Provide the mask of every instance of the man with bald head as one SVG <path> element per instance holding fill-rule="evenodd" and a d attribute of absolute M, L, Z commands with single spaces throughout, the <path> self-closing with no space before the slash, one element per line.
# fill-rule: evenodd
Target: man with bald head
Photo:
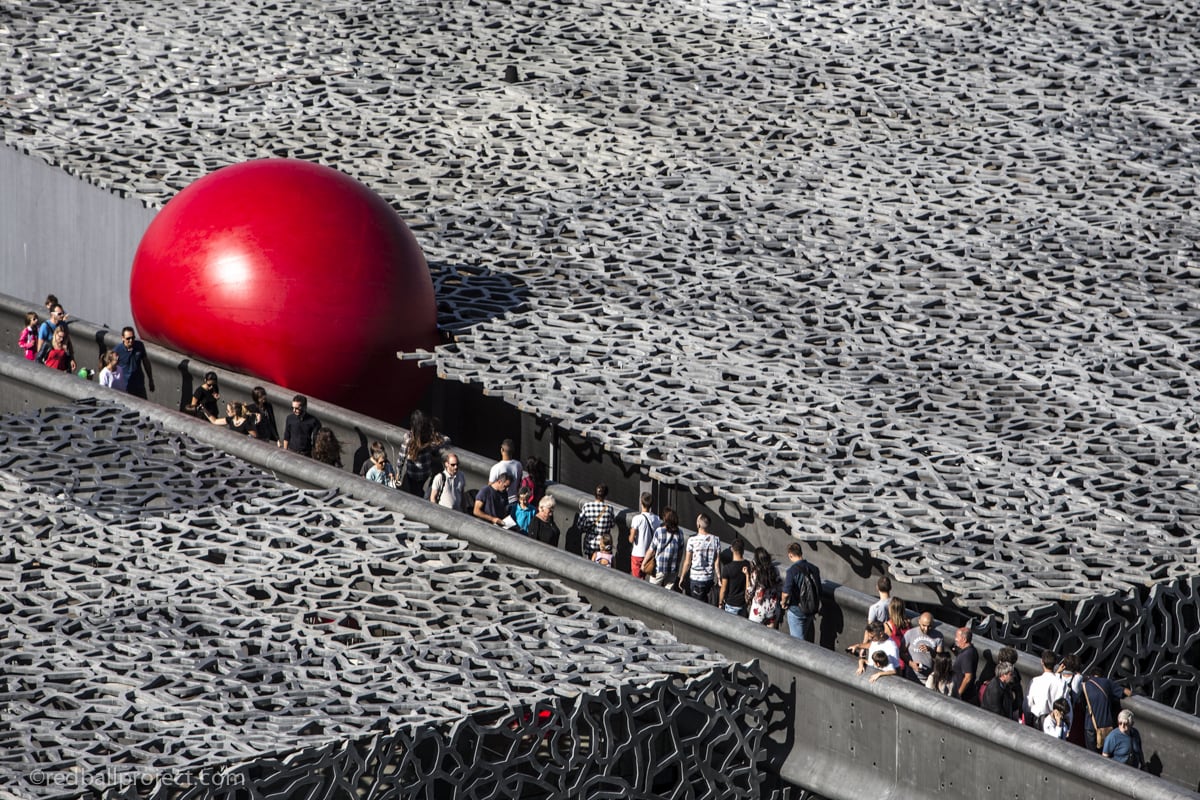
<path fill-rule="evenodd" d="M 917 624 L 905 633 L 905 643 L 909 656 L 908 668 L 911 674 L 907 677 L 913 677 L 923 684 L 932 670 L 933 654 L 944 651 L 944 636 L 937 628 L 935 620 L 930 612 L 923 612 L 918 619 Z"/>
<path fill-rule="evenodd" d="M 979 701 L 977 689 L 979 654 L 973 643 L 973 635 L 971 629 L 965 626 L 956 629 L 955 645 L 956 655 L 952 665 L 953 696 L 963 700 L 973 705 L 978 705 Z"/>

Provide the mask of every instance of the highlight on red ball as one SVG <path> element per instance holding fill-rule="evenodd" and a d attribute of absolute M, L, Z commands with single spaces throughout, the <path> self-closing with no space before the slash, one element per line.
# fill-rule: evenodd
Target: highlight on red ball
<path fill-rule="evenodd" d="M 253 375 L 294 390 L 386 420 L 403 422 L 427 389 L 432 371 L 396 358 L 396 352 L 433 348 L 437 343 L 435 292 L 425 259 L 411 231 L 386 201 L 361 183 L 330 167 L 292 159 L 265 159 L 225 167 L 192 183 L 167 203 L 150 224 L 139 245 L 132 268 L 130 289 L 133 317 L 142 337 L 208 362 Z"/>

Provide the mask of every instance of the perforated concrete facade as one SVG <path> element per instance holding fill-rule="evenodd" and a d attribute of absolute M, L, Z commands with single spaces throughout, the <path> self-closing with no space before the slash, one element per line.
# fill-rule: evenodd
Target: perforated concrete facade
<path fill-rule="evenodd" d="M 1165 593 L 1194 608 L 1188 578 L 1197 572 L 1195 451 L 1197 382 L 1197 64 L 1200 11 L 1195 2 L 861 2 L 857 3 L 391 2 L 322 6 L 297 14 L 288 4 L 5 3 L 3 140 L 98 185 L 157 205 L 207 170 L 253 157 L 287 156 L 317 160 L 348 172 L 382 193 L 412 222 L 443 289 L 442 324 L 458 338 L 428 358 L 441 371 L 587 436 L 667 482 L 712 490 L 807 539 L 842 543 L 880 558 L 901 580 L 938 584 L 962 608 L 1007 623 L 1053 619 L 1051 640 L 1085 629 L 1090 660 L 1107 670 L 1140 659 L 1137 672 L 1178 671 L 1194 686 L 1186 624 L 1157 624 L 1151 645 L 1129 650 L 1128 621 L 1098 608 L 1187 620 Z"/>
<path fill-rule="evenodd" d="M 348 786 L 403 797 L 464 796 L 566 796 L 590 784 L 635 797 L 671 796 L 662 783 L 705 797 L 757 797 L 760 779 L 760 707 L 767 688 L 760 673 L 632 622 L 595 612 L 564 586 L 470 549 L 465 543 L 335 492 L 296 490 L 239 461 L 114 405 L 86 402 L 0 419 L 0 684 L 0 772 L 6 797 L 176 797 L 290 797 L 304 784 L 309 797 L 341 797 Z"/>

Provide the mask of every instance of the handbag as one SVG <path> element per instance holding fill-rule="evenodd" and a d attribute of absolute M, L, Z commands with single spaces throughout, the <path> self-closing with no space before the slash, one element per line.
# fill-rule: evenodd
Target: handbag
<path fill-rule="evenodd" d="M 402 460 L 402 464 L 398 475 L 395 477 L 394 488 L 402 489 L 406 487 L 406 480 L 410 463 L 406 455 Z"/>
<path fill-rule="evenodd" d="M 655 555 L 652 553 L 643 559 L 641 566 L 642 575 L 650 576 L 655 574 L 656 568 L 656 560 Z"/>

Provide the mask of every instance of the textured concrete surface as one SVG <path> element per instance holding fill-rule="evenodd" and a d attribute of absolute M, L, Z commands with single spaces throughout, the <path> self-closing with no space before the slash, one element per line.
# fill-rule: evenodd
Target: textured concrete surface
<path fill-rule="evenodd" d="M 0 655 L 0 774 L 14 797 L 56 797 L 142 786 L 143 796 L 166 797 L 183 785 L 202 798 L 252 784 L 261 796 L 273 796 L 304 776 L 322 775 L 329 788 L 312 796 L 335 796 L 340 780 L 401 783 L 414 796 L 448 781 L 466 796 L 487 796 L 499 764 L 515 794 L 592 779 L 639 797 L 662 778 L 703 772 L 702 796 L 745 797 L 758 782 L 760 726 L 751 720 L 763 685 L 753 669 L 732 668 L 724 658 L 634 622 L 594 612 L 573 591 L 398 515 L 331 491 L 297 490 L 234 458 L 113 404 L 86 402 L 0 418 Z M 590 731 L 615 727 L 631 733 L 606 738 Z M 529 745 L 553 736 L 553 754 Z M 697 719 L 707 719 L 708 732 L 698 736 Z M 739 698 L 729 707 L 711 694 Z M 487 753 L 473 750 L 485 738 Z"/>
<path fill-rule="evenodd" d="M 1151 585 L 1194 600 L 1186 579 L 1196 571 L 1197 326 L 1197 64 L 1200 11 L 1195 2 L 982 2 L 738 3 L 379 2 L 305 9 L 278 3 L 0 3 L 4 141 L 98 185 L 157 205 L 207 170 L 249 158 L 283 155 L 322 161 L 366 181 L 410 219 L 446 291 L 442 322 L 457 340 L 428 357 L 443 372 L 581 432 L 668 482 L 712 489 L 808 540 L 839 541 L 883 559 L 902 580 L 939 584 L 964 609 L 1023 624 L 1052 610 L 1059 638 L 1084 619 L 1102 651 L 1126 635 L 1106 609 L 1130 602 L 1162 617 L 1175 612 L 1148 597 Z M 1151 622 L 1157 629 L 1135 656 L 1165 652 L 1193 687 L 1189 634 Z"/>

